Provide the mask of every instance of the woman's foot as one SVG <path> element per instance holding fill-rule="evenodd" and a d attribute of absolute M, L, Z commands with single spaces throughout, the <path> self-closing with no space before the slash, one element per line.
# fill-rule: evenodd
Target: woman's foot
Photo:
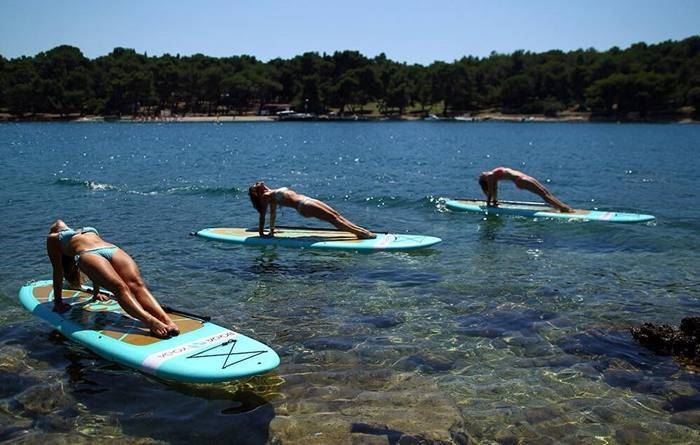
<path fill-rule="evenodd" d="M 170 336 L 178 336 L 180 333 L 180 331 L 177 325 L 173 322 L 172 322 L 168 324 L 167 323 L 168 332 Z"/>
<path fill-rule="evenodd" d="M 358 239 L 374 239 L 378 236 L 377 235 L 369 231 L 365 233 L 359 233 L 356 235 Z"/>
<path fill-rule="evenodd" d="M 170 333 L 169 329 L 167 325 L 154 318 L 150 325 L 150 333 L 155 337 L 161 339 L 166 339 L 170 337 Z"/>

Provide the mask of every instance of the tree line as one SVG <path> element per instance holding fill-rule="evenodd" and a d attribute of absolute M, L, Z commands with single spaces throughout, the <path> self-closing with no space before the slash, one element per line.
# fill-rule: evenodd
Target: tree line
<path fill-rule="evenodd" d="M 339 51 L 332 54 L 305 53 L 290 59 L 279 58 L 264 62 L 247 55 L 217 58 L 198 54 L 190 56 L 170 55 L 150 56 L 125 48 L 115 48 L 110 54 L 93 59 L 86 58 L 78 48 L 64 45 L 36 55 L 9 59 L 0 56 L 0 110 L 20 117 L 41 113 L 64 115 L 115 115 L 158 114 L 165 109 L 174 113 L 229 114 L 259 112 L 266 103 L 285 103 L 310 113 L 362 113 L 371 110 L 384 114 L 403 114 L 408 111 L 454 115 L 489 109 L 503 112 L 555 115 L 563 110 L 587 111 L 607 116 L 636 113 L 643 117 L 663 113 L 675 113 L 687 106 L 700 111 L 700 35 L 678 41 L 668 41 L 651 45 L 637 43 L 624 50 L 616 47 L 603 51 L 584 49 L 566 52 L 557 50 L 535 53 L 520 50 L 510 54 L 491 53 L 487 58 L 464 57 L 451 63 L 437 61 L 427 66 L 391 61 L 383 54 L 369 58 L 356 51 Z"/>

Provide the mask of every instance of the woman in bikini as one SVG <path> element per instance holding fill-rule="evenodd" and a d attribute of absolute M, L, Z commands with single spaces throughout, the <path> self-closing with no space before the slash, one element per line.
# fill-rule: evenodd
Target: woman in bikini
<path fill-rule="evenodd" d="M 268 205 L 270 209 L 270 229 L 267 236 L 274 236 L 276 213 L 277 205 L 294 208 L 303 217 L 314 217 L 330 223 L 339 229 L 353 233 L 360 239 L 376 238 L 375 234 L 350 222 L 329 206 L 323 202 L 297 193 L 286 187 L 275 189 L 270 188 L 261 180 L 249 188 L 249 196 L 254 207 L 259 212 L 259 224 L 258 229 L 260 236 L 266 236 L 264 232 L 265 219 Z"/>
<path fill-rule="evenodd" d="M 513 181 L 516 187 L 529 191 L 536 194 L 549 204 L 564 213 L 574 212 L 572 208 L 556 198 L 538 181 L 534 178 L 514 169 L 503 167 L 499 167 L 490 171 L 482 172 L 479 177 L 479 183 L 483 191 L 487 198 L 487 206 L 498 206 L 497 193 L 497 183 L 501 180 L 508 180 Z"/>
<path fill-rule="evenodd" d="M 153 335 L 159 338 L 166 338 L 180 334 L 177 326 L 165 312 L 147 288 L 135 262 L 126 252 L 114 245 L 103 240 L 94 227 L 85 227 L 76 230 L 69 227 L 60 218 L 51 226 L 47 239 L 47 252 L 53 268 L 54 311 L 61 313 L 68 311 L 71 306 L 62 300 L 63 277 L 73 286 L 79 287 L 81 283 L 81 270 L 92 281 L 94 298 L 104 301 L 110 297 L 99 292 L 100 285 L 112 292 L 119 305 L 130 315 L 146 324 Z"/>

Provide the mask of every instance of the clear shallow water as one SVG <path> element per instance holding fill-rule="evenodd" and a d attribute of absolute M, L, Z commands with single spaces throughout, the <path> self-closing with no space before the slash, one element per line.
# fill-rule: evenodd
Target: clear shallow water
<path fill-rule="evenodd" d="M 700 127 L 677 125 L 418 123 L 329 124 L 0 124 L 0 200 L 5 227 L 0 254 L 0 401 L 0 440 L 162 441 L 186 444 L 198 439 L 235 443 L 383 443 L 395 443 L 402 435 L 454 441 L 557 443 L 694 443 L 700 439 L 700 379 L 692 370 L 635 345 L 628 328 L 644 321 L 677 325 L 682 317 L 699 313 L 700 208 L 696 183 Z M 48 225 L 58 216 L 75 226 L 92 225 L 134 255 L 153 291 L 166 303 L 213 316 L 216 321 L 266 342 L 278 351 L 283 362 L 275 372 L 244 381 L 215 385 L 183 385 L 161 382 L 113 364 L 59 337 L 24 311 L 16 301 L 17 289 L 28 280 L 51 277 L 43 246 Z M 445 242 L 422 252 L 366 255 L 241 247 L 196 239 L 189 232 L 208 226 L 253 226 L 258 219 L 245 193 L 249 184 L 260 179 L 326 200 L 352 220 L 373 229 L 440 236 Z M 499 164 L 520 168 L 544 181 L 559 198 L 576 207 L 654 213 L 657 223 L 629 226 L 516 219 L 490 219 L 445 211 L 441 198 L 479 196 L 476 174 Z M 310 224 L 287 208 L 278 216 L 279 224 Z M 504 184 L 501 198 L 532 200 L 531 196 Z"/>

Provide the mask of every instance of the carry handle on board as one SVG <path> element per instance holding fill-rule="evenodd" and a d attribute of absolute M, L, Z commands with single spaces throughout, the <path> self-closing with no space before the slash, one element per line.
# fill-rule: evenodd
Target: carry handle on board
<path fill-rule="evenodd" d="M 165 312 L 181 315 L 200 320 L 206 322 L 212 321 L 210 316 L 204 316 L 195 314 L 181 310 L 168 306 L 163 305 L 162 308 Z"/>

